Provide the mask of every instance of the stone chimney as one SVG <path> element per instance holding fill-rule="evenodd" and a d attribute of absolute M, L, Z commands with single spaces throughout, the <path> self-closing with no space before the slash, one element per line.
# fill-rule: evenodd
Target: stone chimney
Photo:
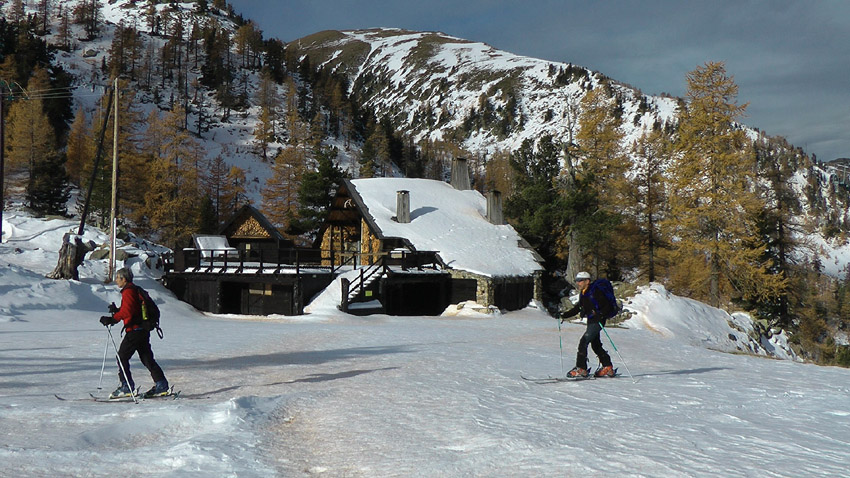
<path fill-rule="evenodd" d="M 504 218 L 502 208 L 502 202 L 501 193 L 496 190 L 492 190 L 487 193 L 487 208 L 486 213 L 488 222 L 497 225 L 504 225 Z"/>
<path fill-rule="evenodd" d="M 410 202 L 409 191 L 405 190 L 398 190 L 397 193 L 397 210 L 396 219 L 398 223 L 410 223 Z"/>
<path fill-rule="evenodd" d="M 454 158 L 452 162 L 451 179 L 450 183 L 456 190 L 467 190 L 471 189 L 470 180 L 467 164 L 467 160 L 464 158 Z"/>

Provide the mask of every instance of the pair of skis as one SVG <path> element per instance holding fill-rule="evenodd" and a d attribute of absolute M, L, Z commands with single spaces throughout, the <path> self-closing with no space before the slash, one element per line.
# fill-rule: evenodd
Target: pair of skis
<path fill-rule="evenodd" d="M 108 402 L 139 402 L 149 400 L 175 400 L 180 398 L 180 391 L 174 391 L 173 385 L 166 394 L 158 395 L 147 397 L 138 393 L 135 396 L 131 395 L 113 398 L 96 396 L 95 394 L 89 393 L 89 398 L 66 398 L 54 393 L 54 397 L 61 401 L 92 401 L 105 403 Z"/>
<path fill-rule="evenodd" d="M 521 378 L 526 381 L 541 384 L 568 382 L 575 382 L 579 381 L 612 378 L 618 377 L 617 369 L 614 369 L 614 375 L 610 376 L 596 377 L 593 373 L 589 373 L 587 376 L 567 377 L 555 377 L 551 376 L 545 377 L 528 377 L 521 375 Z"/>

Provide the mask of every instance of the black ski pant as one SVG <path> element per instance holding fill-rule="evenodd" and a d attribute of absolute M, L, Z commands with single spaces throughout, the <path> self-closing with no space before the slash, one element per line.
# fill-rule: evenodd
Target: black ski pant
<path fill-rule="evenodd" d="M 154 382 L 165 380 L 164 372 L 154 359 L 154 355 L 150 343 L 150 332 L 143 330 L 134 330 L 126 333 L 122 341 L 118 350 L 119 372 L 118 372 L 121 383 L 127 383 L 131 389 L 135 389 L 135 385 L 130 370 L 130 359 L 137 352 L 141 362 L 149 371 Z M 126 371 L 127 376 L 125 380 L 123 371 Z"/>
<path fill-rule="evenodd" d="M 603 326 L 597 321 L 588 321 L 586 329 L 579 342 L 576 363 L 577 368 L 587 369 L 587 349 L 589 344 L 598 358 L 600 363 L 603 367 L 612 366 L 611 358 L 602 346 L 600 335 Z"/>

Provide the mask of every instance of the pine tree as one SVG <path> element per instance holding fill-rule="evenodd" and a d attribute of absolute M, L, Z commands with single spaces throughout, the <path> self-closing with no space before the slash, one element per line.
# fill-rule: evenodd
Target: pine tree
<path fill-rule="evenodd" d="M 588 254 L 588 259 L 597 276 L 603 270 L 611 280 L 618 276 L 622 259 L 622 251 L 630 249 L 624 246 L 626 236 L 623 228 L 618 229 L 623 223 L 623 215 L 628 203 L 627 199 L 631 185 L 625 175 L 632 163 L 621 147 L 623 135 L 619 119 L 616 114 L 616 102 L 604 84 L 587 92 L 581 101 L 581 112 L 577 120 L 579 128 L 576 137 L 578 147 L 574 152 L 580 161 L 572 188 L 565 191 L 570 206 L 570 228 L 581 250 Z"/>
<path fill-rule="evenodd" d="M 326 147 L 315 153 L 318 166 L 316 171 L 308 171 L 303 174 L 298 193 L 299 210 L 297 220 L 290 222 L 289 233 L 295 235 L 303 235 L 312 241 L 326 218 L 333 198 L 346 176 L 344 172 L 338 168 L 334 162 L 338 153 L 338 149 Z"/>
<path fill-rule="evenodd" d="M 737 85 L 726 73 L 723 63 L 709 62 L 687 74 L 687 107 L 681 113 L 676 149 L 678 157 L 671 170 L 670 218 L 665 222 L 670 237 L 674 237 L 675 276 L 688 295 L 698 297 L 707 289 L 710 305 L 720 306 L 722 295 L 730 296 L 733 288 L 741 295 L 759 298 L 776 297 L 785 280 L 767 272 L 761 256 L 765 244 L 755 234 L 754 217 L 763 206 L 754 192 L 755 162 L 743 131 L 736 123 L 747 107 L 737 103 Z"/>
<path fill-rule="evenodd" d="M 802 153 L 794 150 L 783 138 L 760 138 L 754 145 L 756 160 L 762 181 L 760 192 L 765 206 L 758 216 L 756 223 L 761 238 L 766 246 L 762 255 L 769 273 L 789 280 L 777 296 L 757 303 L 760 315 L 772 318 L 779 327 L 791 327 L 792 301 L 800 304 L 802 298 L 796 293 L 799 289 L 790 287 L 790 279 L 795 274 L 793 257 L 793 252 L 799 245 L 798 237 L 804 237 L 806 233 L 804 225 L 798 221 L 802 208 L 792 180 L 802 163 Z"/>
<path fill-rule="evenodd" d="M 288 143 L 293 146 L 306 147 L 309 139 L 309 128 L 302 119 L 299 112 L 298 103 L 298 94 L 297 87 L 293 79 L 289 77 L 286 82 L 286 110 L 285 114 L 286 128 L 288 132 Z"/>
<path fill-rule="evenodd" d="M 565 232 L 565 204 L 557 189 L 556 184 L 560 169 L 560 147 L 551 136 L 544 136 L 535 144 L 530 140 L 525 140 L 519 149 L 511 155 L 510 164 L 514 181 L 514 192 L 505 200 L 505 215 L 518 231 L 546 261 L 547 267 L 558 268 L 561 262 L 558 257 L 558 240 Z"/>
<path fill-rule="evenodd" d="M 236 48 L 236 52 L 240 59 L 240 67 L 252 69 L 256 67 L 257 61 L 263 42 L 261 33 L 253 22 L 249 21 L 238 28 L 234 36 L 234 41 Z"/>
<path fill-rule="evenodd" d="M 635 186 L 632 190 L 632 201 L 635 206 L 634 211 L 635 217 L 639 225 L 642 238 L 642 251 L 646 259 L 646 266 L 647 279 L 651 282 L 656 280 L 657 250 L 664 244 L 660 228 L 661 221 L 665 217 L 667 202 L 666 183 L 664 175 L 669 166 L 670 148 L 670 140 L 661 128 L 656 128 L 644 133 L 633 146 L 633 153 L 638 159 L 636 163 Z"/>
<path fill-rule="evenodd" d="M 32 178 L 27 189 L 26 198 L 28 207 L 39 215 L 67 215 L 67 203 L 70 197 L 70 188 L 67 175 L 63 166 L 64 159 L 58 152 L 54 152 L 47 156 L 36 160 L 32 174 Z"/>
<path fill-rule="evenodd" d="M 118 151 L 117 216 L 123 220 L 128 218 L 133 226 L 132 231 L 146 234 L 149 230 L 145 214 L 145 194 L 149 186 L 149 164 L 150 156 L 145 155 L 141 148 L 142 136 L 140 132 L 145 121 L 142 111 L 135 98 L 136 91 L 128 86 L 127 81 L 121 80 L 119 84 L 119 94 L 113 98 L 118 104 Z M 115 129 L 115 109 L 113 105 L 105 132 L 102 157 L 105 168 L 111 172 L 112 164 L 116 155 L 113 149 Z M 96 118 L 94 130 L 99 132 L 102 127 L 102 119 Z"/>
<path fill-rule="evenodd" d="M 385 177 L 388 171 L 390 162 L 390 142 L 382 128 L 376 125 L 373 130 L 372 134 L 368 137 L 361 149 L 360 168 L 360 176 L 365 178 L 374 177 Z"/>

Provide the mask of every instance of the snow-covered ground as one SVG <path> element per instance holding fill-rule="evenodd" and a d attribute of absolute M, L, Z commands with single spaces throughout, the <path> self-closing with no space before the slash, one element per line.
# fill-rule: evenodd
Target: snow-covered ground
<path fill-rule="evenodd" d="M 62 233 L 75 227 L 71 221 L 38 221 L 8 211 L 3 218 L 4 241 L 0 250 L 0 477 L 144 476 L 203 477 L 327 476 L 332 477 L 601 477 L 845 477 L 850 466 L 850 370 L 719 351 L 754 347 L 746 336 L 747 320 L 673 295 L 656 285 L 642 289 L 627 307 L 635 314 L 623 328 L 608 328 L 633 377 L 536 385 L 519 377 L 561 374 L 560 343 L 563 339 L 563 368 L 570 369 L 582 325 L 558 322 L 534 308 L 503 314 L 453 313 L 443 317 L 350 317 L 318 302 L 308 315 L 292 317 L 211 316 L 180 302 L 152 279 L 159 275 L 136 258 L 128 261 L 163 311 L 164 340 L 153 339 L 154 350 L 170 381 L 182 392 L 179 400 L 132 403 L 101 403 L 85 400 L 90 392 L 104 396 L 117 385 L 112 347 L 97 319 L 119 295 L 114 285 L 103 285 L 105 263 L 88 261 L 80 268 L 81 281 L 54 281 L 43 277 L 54 268 Z M 149 375 L 135 358 L 131 365 L 140 386 L 149 387 Z M 616 365 L 625 373 L 625 365 L 605 339 Z M 85 236 L 101 243 L 106 237 L 94 230 Z M 98 391 L 105 350 L 107 368 Z M 782 335 L 772 346 L 781 348 Z"/>

